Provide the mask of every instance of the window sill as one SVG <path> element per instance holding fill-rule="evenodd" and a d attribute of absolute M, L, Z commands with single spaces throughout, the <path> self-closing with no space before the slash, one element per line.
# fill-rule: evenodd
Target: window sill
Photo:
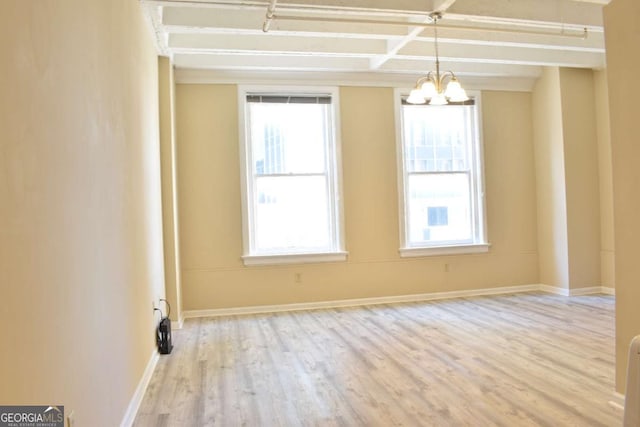
<path fill-rule="evenodd" d="M 488 253 L 490 246 L 489 242 L 482 244 L 468 244 L 462 245 L 440 246 L 427 247 L 409 248 L 400 248 L 400 257 L 420 257 L 433 256 L 452 255 L 467 254 Z"/>
<path fill-rule="evenodd" d="M 297 254 L 256 255 L 246 255 L 242 257 L 245 266 L 271 265 L 286 264 L 318 263 L 331 262 L 337 262 L 346 261 L 349 252 L 339 251 L 341 252 L 319 253 Z"/>

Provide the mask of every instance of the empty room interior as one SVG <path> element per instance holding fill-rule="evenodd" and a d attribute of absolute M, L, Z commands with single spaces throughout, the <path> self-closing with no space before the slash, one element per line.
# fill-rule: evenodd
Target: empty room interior
<path fill-rule="evenodd" d="M 467 425 L 640 426 L 640 376 L 634 338 L 640 334 L 639 187 L 640 1 L 628 0 L 4 0 L 0 6 L 0 130 L 0 276 L 5 334 L 1 363 L 0 406 L 40 405 L 64 409 L 64 426 L 456 426 Z"/>

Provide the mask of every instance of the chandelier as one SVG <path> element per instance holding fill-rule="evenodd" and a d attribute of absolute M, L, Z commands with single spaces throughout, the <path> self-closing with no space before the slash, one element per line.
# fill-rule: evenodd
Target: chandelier
<path fill-rule="evenodd" d="M 438 48 L 438 42 L 437 23 L 442 17 L 442 12 L 432 12 L 430 17 L 434 25 L 434 34 L 436 62 L 436 68 L 435 73 L 429 70 L 428 74 L 418 79 L 414 88 L 407 99 L 407 102 L 411 104 L 424 104 L 428 102 L 431 105 L 444 105 L 453 102 L 463 102 L 468 100 L 469 98 L 452 71 L 445 71 L 441 73 L 440 68 Z"/>

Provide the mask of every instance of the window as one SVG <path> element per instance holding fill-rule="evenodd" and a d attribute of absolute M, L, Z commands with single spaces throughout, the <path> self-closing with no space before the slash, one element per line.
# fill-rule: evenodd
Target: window
<path fill-rule="evenodd" d="M 240 115 L 243 179 L 244 263 L 249 264 L 333 261 L 346 259 L 342 239 L 337 125 L 337 89 L 325 89 L 317 93 L 302 92 L 290 89 L 276 92 L 272 89 L 240 87 Z"/>
<path fill-rule="evenodd" d="M 429 227 L 434 226 L 448 226 L 448 206 L 442 207 L 428 207 L 428 223 Z"/>
<path fill-rule="evenodd" d="M 462 104 L 451 104 L 442 106 L 412 105 L 407 103 L 398 91 L 397 96 L 398 152 L 400 197 L 402 256 L 438 255 L 455 253 L 486 252 L 488 248 L 485 231 L 480 137 L 478 126 L 478 97 Z"/>

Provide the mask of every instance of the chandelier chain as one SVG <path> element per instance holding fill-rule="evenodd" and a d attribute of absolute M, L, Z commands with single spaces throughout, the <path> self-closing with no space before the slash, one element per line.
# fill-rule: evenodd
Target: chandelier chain
<path fill-rule="evenodd" d="M 434 30 L 435 53 L 436 57 L 436 79 L 438 88 L 439 90 L 441 85 L 440 78 L 440 65 L 439 60 L 438 37 L 438 29 L 437 24 L 439 17 L 437 14 L 433 16 Z"/>

